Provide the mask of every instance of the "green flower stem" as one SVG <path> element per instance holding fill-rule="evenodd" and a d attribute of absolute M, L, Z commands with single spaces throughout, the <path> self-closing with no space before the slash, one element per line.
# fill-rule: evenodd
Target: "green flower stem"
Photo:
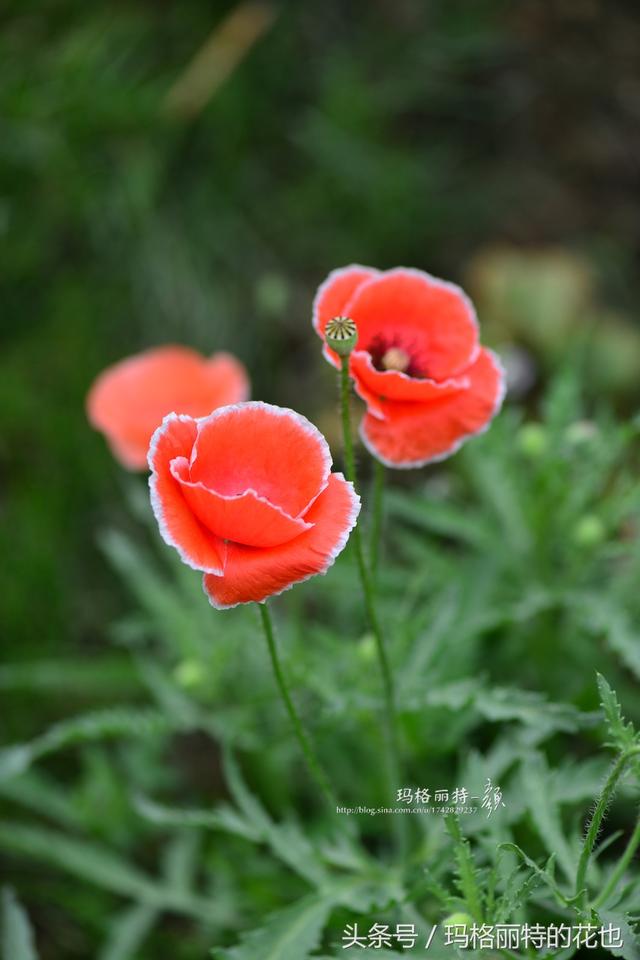
<path fill-rule="evenodd" d="M 594 907 L 598 907 L 604 904 L 615 890 L 631 861 L 640 843 L 640 820 L 639 820 L 619 861 L 616 867 L 613 871 L 605 887 L 594 902 Z"/>
<path fill-rule="evenodd" d="M 373 520 L 371 533 L 370 554 L 370 561 L 372 576 L 375 577 L 377 571 L 384 515 L 385 466 L 379 461 L 374 458 L 373 501 Z"/>
<path fill-rule="evenodd" d="M 337 804 L 335 795 L 312 746 L 304 730 L 288 689 L 278 654 L 271 615 L 267 603 L 262 603 L 258 606 L 275 678 L 281 695 L 310 772 L 313 778 L 321 790 L 329 805 L 335 813 Z"/>
<path fill-rule="evenodd" d="M 602 821 L 620 779 L 630 761 L 640 754 L 640 747 L 629 749 L 620 756 L 613 766 L 596 804 L 587 832 L 577 868 L 575 894 L 579 895 L 586 887 L 586 878 L 589 861 L 597 839 Z"/>
<path fill-rule="evenodd" d="M 359 523 L 355 525 L 351 535 L 356 557 L 363 593 L 368 622 L 374 638 L 377 655 L 382 676 L 385 701 L 385 721 L 388 756 L 389 776 L 393 792 L 400 786 L 400 758 L 397 727 L 397 716 L 394 685 L 383 636 L 375 605 L 374 592 L 371 576 L 365 560 Z M 350 381 L 347 358 L 343 358 L 341 366 L 341 408 L 346 476 L 356 487 L 356 473 L 350 411 Z M 404 817 L 400 816 L 399 820 L 398 837 L 404 848 Z"/>

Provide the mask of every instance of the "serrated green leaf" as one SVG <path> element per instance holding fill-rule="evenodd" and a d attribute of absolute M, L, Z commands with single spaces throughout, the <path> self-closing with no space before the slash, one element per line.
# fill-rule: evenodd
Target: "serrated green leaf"
<path fill-rule="evenodd" d="M 569 902 L 567 898 L 558 887 L 552 872 L 552 868 L 554 861 L 553 854 L 548 860 L 544 868 L 541 867 L 533 860 L 515 843 L 508 841 L 499 844 L 499 849 L 509 851 L 516 854 L 539 878 L 553 893 L 557 900 L 564 906 Z"/>
<path fill-rule="evenodd" d="M 625 720 L 615 692 L 604 677 L 598 673 L 597 681 L 601 704 L 612 745 L 616 750 L 623 752 L 637 745 L 639 741 L 638 735 L 635 730 L 632 723 Z"/>
<path fill-rule="evenodd" d="M 299 960 L 305 960 L 318 945 L 331 908 L 331 901 L 327 897 L 311 895 L 271 915 L 263 926 L 244 935 L 239 945 L 230 949 L 214 950 L 211 955 L 217 960 Z"/>
<path fill-rule="evenodd" d="M 542 881 L 541 876 L 532 870 L 523 876 L 523 871 L 518 868 L 512 872 L 505 882 L 505 890 L 498 900 L 491 920 L 495 923 L 506 923 L 510 921 L 516 911 L 526 902 L 529 895 Z"/>
<path fill-rule="evenodd" d="M 449 815 L 446 819 L 447 829 L 454 842 L 454 855 L 457 868 L 457 884 L 469 912 L 476 922 L 481 923 L 483 919 L 483 904 L 482 887 L 472 854 L 469 842 L 462 834 L 457 818 Z"/>
<path fill-rule="evenodd" d="M 486 719 L 496 722 L 502 722 L 508 720 L 517 720 L 525 726 L 539 730 L 544 737 L 555 731 L 574 732 L 582 728 L 594 725 L 597 721 L 597 714 L 584 714 L 569 704 L 562 704 L 550 702 L 542 695 L 536 692 L 512 688 L 493 687 L 479 690 L 474 697 L 474 706 Z"/>
<path fill-rule="evenodd" d="M 632 928 L 630 924 L 628 915 L 613 911 L 603 910 L 598 910 L 599 916 L 603 925 L 607 926 L 610 924 L 615 928 L 619 928 L 622 942 L 622 946 L 618 948 L 614 947 L 610 948 L 606 948 L 612 955 L 621 957 L 625 960 L 640 960 L 640 943 L 637 935 Z"/>
<path fill-rule="evenodd" d="M 18 902 L 12 890 L 8 888 L 3 888 L 1 898 L 2 960 L 37 960 L 33 935 L 27 914 L 23 907 Z"/>

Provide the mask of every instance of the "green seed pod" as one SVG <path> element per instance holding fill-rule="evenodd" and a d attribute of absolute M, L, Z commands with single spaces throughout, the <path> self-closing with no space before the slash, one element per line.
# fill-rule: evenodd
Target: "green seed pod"
<path fill-rule="evenodd" d="M 325 339 L 328 346 L 342 357 L 348 357 L 355 347 L 358 339 L 358 332 L 356 324 L 351 318 L 343 316 L 338 316 L 331 319 L 327 324 L 325 330 Z"/>

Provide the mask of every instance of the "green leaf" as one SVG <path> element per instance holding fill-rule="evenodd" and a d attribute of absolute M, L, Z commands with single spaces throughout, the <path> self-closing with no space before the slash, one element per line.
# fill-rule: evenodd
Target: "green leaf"
<path fill-rule="evenodd" d="M 610 745 L 621 753 L 639 744 L 639 738 L 632 723 L 625 720 L 615 692 L 604 677 L 598 673 L 597 680 L 601 704 L 611 741 Z"/>
<path fill-rule="evenodd" d="M 294 904 L 271 915 L 263 926 L 244 935 L 239 945 L 230 949 L 212 951 L 212 956 L 217 960 L 299 960 L 305 960 L 318 945 L 331 908 L 331 899 L 313 894 L 301 899 Z"/>
<path fill-rule="evenodd" d="M 0 780 L 0 796 L 41 815 L 67 828 L 76 829 L 82 826 L 83 817 L 75 805 L 68 789 L 65 789 L 54 780 L 35 767 L 26 773 L 16 777 Z"/>
<path fill-rule="evenodd" d="M 599 910 L 598 913 L 601 921 L 604 926 L 611 924 L 614 928 L 619 928 L 622 942 L 622 947 L 618 948 L 610 948 L 609 952 L 615 956 L 619 956 L 624 958 L 624 960 L 640 960 L 640 946 L 637 935 L 630 925 L 628 916 L 614 911 Z"/>
<path fill-rule="evenodd" d="M 412 495 L 388 489 L 385 496 L 385 508 L 390 514 L 412 523 L 430 532 L 462 541 L 482 549 L 490 548 L 494 542 L 493 531 L 490 524 L 486 523 L 481 515 L 466 508 L 458 507 L 442 500 L 435 501 L 422 495 Z"/>
<path fill-rule="evenodd" d="M 478 923 L 483 922 L 483 905 L 482 888 L 472 855 L 469 842 L 462 834 L 457 818 L 449 815 L 446 819 L 447 829 L 454 842 L 454 853 L 457 869 L 457 884 L 464 899 L 469 912 Z"/>
<path fill-rule="evenodd" d="M 170 728 L 167 719 L 158 711 L 150 709 L 115 707 L 84 714 L 62 721 L 28 743 L 12 745 L 0 751 L 0 780 L 13 777 L 24 772 L 37 760 L 60 749 L 79 744 L 103 739 L 153 737 L 164 733 Z"/>
<path fill-rule="evenodd" d="M 498 849 L 508 851 L 516 854 L 539 878 L 553 893 L 558 902 L 565 906 L 569 903 L 567 898 L 558 887 L 552 872 L 554 861 L 553 855 L 549 858 L 545 866 L 542 868 L 533 860 L 516 844 L 511 841 L 500 843 Z"/>
<path fill-rule="evenodd" d="M 75 660 L 34 661 L 25 663 L 6 663 L 0 667 L 0 690 L 57 693 L 84 698 L 91 696 L 105 697 L 129 695 L 139 690 L 140 686 L 129 658 L 119 657 L 105 657 L 98 660 L 93 659 L 86 662 Z"/>
<path fill-rule="evenodd" d="M 279 825 L 274 822 L 258 800 L 250 791 L 243 780 L 239 767 L 230 751 L 226 750 L 224 756 L 224 766 L 227 783 L 234 799 L 247 821 L 255 827 L 261 838 L 278 858 L 314 886 L 323 886 L 327 880 L 327 874 L 317 852 L 300 828 L 294 823 L 290 822 Z"/>
<path fill-rule="evenodd" d="M 532 892 L 542 881 L 540 875 L 532 870 L 523 875 L 523 871 L 518 868 L 510 874 L 505 883 L 505 890 L 497 902 L 492 920 L 495 923 L 508 923 L 519 908 L 528 901 L 529 896 Z"/>
<path fill-rule="evenodd" d="M 186 896 L 157 883 L 126 861 L 103 847 L 67 836 L 57 831 L 4 820 L 0 825 L 0 848 L 49 864 L 59 869 L 114 893 L 156 906 L 170 908 L 183 913 L 200 917 L 206 911 L 211 912 L 211 905 L 192 896 Z"/>
<path fill-rule="evenodd" d="M 138 813 L 148 821 L 160 826 L 218 830 L 239 836 L 254 842 L 261 842 L 263 834 L 260 830 L 230 807 L 222 805 L 213 810 L 186 808 L 177 809 L 162 804 L 138 794 L 134 799 L 134 805 Z"/>
<path fill-rule="evenodd" d="M 37 960 L 32 930 L 26 912 L 18 902 L 12 890 L 6 887 L 2 889 L 1 906 L 2 960 Z"/>
<path fill-rule="evenodd" d="M 597 722 L 597 714 L 584 714 L 569 704 L 550 703 L 544 696 L 536 692 L 512 688 L 495 687 L 477 691 L 474 700 L 474 706 L 483 717 L 494 722 L 503 722 L 507 720 L 517 720 L 525 726 L 535 729 L 544 737 L 555 731 L 574 732 L 585 727 L 592 726 Z"/>
<path fill-rule="evenodd" d="M 98 960 L 135 960 L 139 955 L 140 948 L 144 940 L 153 927 L 159 912 L 152 906 L 145 904 L 138 904 L 128 908 L 111 923 L 107 940 L 98 955 Z"/>
<path fill-rule="evenodd" d="M 523 790 L 530 816 L 540 838 L 550 854 L 554 854 L 568 879 L 572 880 L 575 875 L 577 859 L 567 841 L 560 817 L 559 808 L 553 797 L 552 780 L 544 756 L 540 754 L 532 754 L 528 757 L 523 759 L 521 767 Z"/>

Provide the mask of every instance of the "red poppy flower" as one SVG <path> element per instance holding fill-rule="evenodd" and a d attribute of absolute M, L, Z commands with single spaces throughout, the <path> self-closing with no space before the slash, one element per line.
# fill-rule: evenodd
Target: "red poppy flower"
<path fill-rule="evenodd" d="M 176 548 L 185 564 L 205 572 L 204 587 L 212 605 L 221 609 L 252 601 L 261 602 L 314 575 L 324 573 L 344 547 L 359 511 L 359 497 L 341 474 L 330 472 L 332 461 L 325 438 L 307 419 L 292 411 L 256 401 L 224 407 L 201 419 L 170 413 L 153 437 L 149 451 L 151 502 L 164 540 Z"/>
<path fill-rule="evenodd" d="M 339 314 L 351 317 L 358 327 L 358 343 L 348 360 L 356 391 L 368 407 L 360 428 L 362 440 L 373 455 L 388 466 L 399 468 L 418 467 L 450 456 L 469 437 L 483 431 L 500 408 L 504 394 L 504 374 L 497 356 L 479 345 L 477 320 L 472 304 L 460 288 L 417 270 L 400 268 L 382 272 L 366 267 L 354 265 L 333 271 L 319 289 L 314 302 L 313 325 L 322 338 L 328 321 Z M 340 369 L 340 357 L 325 345 L 325 357 Z"/>
<path fill-rule="evenodd" d="M 87 403 L 88 418 L 93 426 L 104 433 L 115 456 L 126 468 L 135 470 L 146 469 L 150 437 L 169 412 L 183 413 L 196 417 L 203 416 L 220 406 L 246 400 L 249 394 L 249 381 L 244 366 L 230 354 L 220 352 L 207 359 L 189 348 L 169 345 L 149 350 L 126 359 L 108 368 L 99 375 L 88 394 Z"/>

